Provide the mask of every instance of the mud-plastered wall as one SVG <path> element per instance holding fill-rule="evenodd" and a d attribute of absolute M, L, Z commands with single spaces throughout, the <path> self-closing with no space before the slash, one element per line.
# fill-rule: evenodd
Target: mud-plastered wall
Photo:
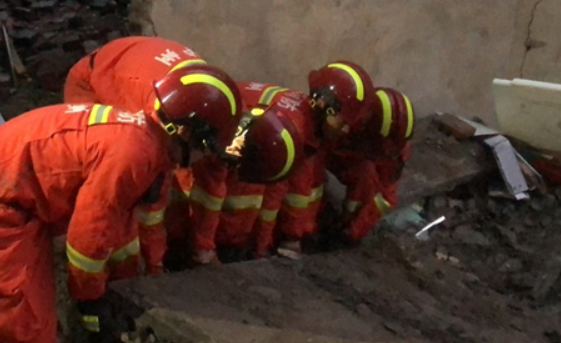
<path fill-rule="evenodd" d="M 179 41 L 201 54 L 210 62 L 223 68 L 238 80 L 269 82 L 301 90 L 306 90 L 306 78 L 309 71 L 333 60 L 348 59 L 363 65 L 371 75 L 376 85 L 396 88 L 406 93 L 414 103 L 419 115 L 425 115 L 438 111 L 445 111 L 470 117 L 479 116 L 492 126 L 496 125 L 491 87 L 493 77 L 509 78 L 520 77 L 544 81 L 561 82 L 561 0 L 297 0 L 133 0 L 131 7 L 131 21 L 141 27 L 144 34 L 153 34 Z"/>

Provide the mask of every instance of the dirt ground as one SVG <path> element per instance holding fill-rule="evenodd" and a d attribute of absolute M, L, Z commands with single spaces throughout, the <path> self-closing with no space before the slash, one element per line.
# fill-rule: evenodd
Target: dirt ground
<path fill-rule="evenodd" d="M 521 202 L 487 196 L 485 180 L 480 180 L 470 185 L 460 187 L 448 194 L 436 196 L 426 200 L 424 217 L 434 218 L 444 215 L 448 218 L 443 224 L 433 229 L 427 242 L 414 239 L 415 228 L 382 226 L 358 248 L 313 254 L 299 261 L 281 259 L 236 263 L 215 267 L 203 267 L 189 271 L 133 281 L 126 281 L 115 287 L 139 304 L 187 314 L 190 320 L 221 342 L 245 342 L 251 329 L 240 329 L 234 325 L 256 328 L 279 329 L 282 333 L 295 331 L 353 342 L 539 342 L 548 343 L 561 342 L 559 315 L 561 311 L 559 274 L 561 270 L 561 259 L 559 254 L 561 211 L 561 188 L 554 188 L 544 196 L 537 194 L 531 201 Z M 264 341 L 263 334 L 253 333 L 255 341 Z M 161 339 L 167 338 L 165 332 L 159 332 Z"/>

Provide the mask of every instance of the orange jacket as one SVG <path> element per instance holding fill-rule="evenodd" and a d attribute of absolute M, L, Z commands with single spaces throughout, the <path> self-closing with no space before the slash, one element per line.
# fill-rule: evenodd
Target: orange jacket
<path fill-rule="evenodd" d="M 0 163 L 1 173 L 0 202 L 19 206 L 47 225 L 68 221 L 67 240 L 70 292 L 77 300 L 97 299 L 104 293 L 109 266 L 116 267 L 139 254 L 140 247 L 134 209 L 138 206 L 154 206 L 159 199 L 156 194 L 169 192 L 169 185 L 162 181 L 170 167 L 162 129 L 147 116 L 117 110 L 109 106 L 95 105 L 67 104 L 41 108 L 16 117 L 0 127 L 0 153 L 3 157 Z M 161 247 L 144 245 L 145 255 L 158 260 L 162 257 L 152 255 L 151 250 L 160 251 Z M 162 232 L 151 234 L 163 238 Z"/>
<path fill-rule="evenodd" d="M 117 106 L 132 112 L 143 110 L 147 113 L 152 113 L 155 99 L 152 83 L 160 80 L 171 71 L 184 66 L 196 63 L 205 63 L 197 53 L 182 45 L 172 41 L 157 37 L 134 36 L 117 39 L 110 42 L 81 59 L 70 71 L 65 85 L 64 94 L 65 102 L 89 101 Z"/>
<path fill-rule="evenodd" d="M 279 209 L 286 194 L 287 182 L 281 182 L 269 185 L 250 184 L 239 181 L 238 176 L 235 169 L 228 169 L 226 164 L 213 157 L 207 157 L 193 165 L 194 185 L 191 194 L 191 201 L 193 213 L 192 220 L 192 227 L 194 247 L 200 249 L 212 250 L 216 248 L 216 243 L 230 246 L 251 248 L 256 250 L 257 255 L 264 255 L 273 243 L 273 229 Z M 250 111 L 255 108 L 265 108 L 274 103 L 285 109 L 288 117 L 295 123 L 301 134 L 309 139 L 314 137 L 311 133 L 311 127 L 302 110 L 308 108 L 307 99 L 304 94 L 273 85 L 244 82 L 237 82 L 243 100 L 245 111 Z"/>
<path fill-rule="evenodd" d="M 69 72 L 64 91 L 65 102 L 89 101 L 102 103 L 119 107 L 132 112 L 143 111 L 150 114 L 154 108 L 155 97 L 152 83 L 161 79 L 172 70 L 194 63 L 205 63 L 200 56 L 188 48 L 178 43 L 157 37 L 144 37 L 139 36 L 116 39 L 105 45 L 81 59 Z M 141 238 L 141 242 L 146 245 L 162 246 L 161 242 L 164 238 L 153 234 L 163 230 L 165 209 L 162 205 L 168 203 L 168 194 L 162 194 L 157 203 L 143 209 L 139 216 L 142 230 L 147 235 Z M 157 256 L 163 256 L 165 249 L 165 245 L 163 250 L 156 253 L 152 248 L 151 256 L 142 256 L 151 262 L 148 266 L 148 273 L 152 274 L 162 272 L 161 261 L 156 261 Z M 169 215 L 182 212 L 182 218 L 188 218 L 188 206 L 184 204 L 175 204 Z M 180 226 L 185 225 L 174 221 L 167 220 L 172 226 L 172 234 L 179 234 Z M 127 275 L 126 271 L 120 271 L 116 276 Z M 186 169 L 178 172 L 190 174 L 190 170 Z M 172 182 L 171 177 L 163 181 L 167 184 Z M 133 269 L 133 264 L 128 268 Z"/>
<path fill-rule="evenodd" d="M 288 110 L 290 117 L 298 128 L 306 143 L 307 158 L 296 168 L 293 175 L 286 181 L 285 185 L 271 190 L 264 200 L 269 206 L 268 210 L 278 214 L 278 218 L 267 223 L 255 223 L 260 229 L 255 230 L 257 235 L 260 231 L 262 236 L 272 235 L 272 227 L 275 226 L 276 233 L 286 239 L 300 239 L 307 234 L 317 231 L 316 217 L 321 201 L 325 179 L 324 169 L 325 161 L 325 153 L 321 152 L 320 141 L 316 135 L 315 116 L 309 104 L 307 96 L 303 93 L 268 84 L 254 83 L 238 83 L 244 98 L 244 102 L 248 107 L 257 106 L 265 106 L 271 103 L 275 102 Z M 263 237 L 259 240 L 263 242 L 272 241 Z"/>

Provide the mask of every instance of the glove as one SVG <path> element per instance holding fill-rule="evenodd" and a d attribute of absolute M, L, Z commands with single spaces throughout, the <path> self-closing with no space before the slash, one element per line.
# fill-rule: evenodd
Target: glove
<path fill-rule="evenodd" d="M 105 296 L 99 299 L 88 301 L 77 301 L 77 309 L 80 315 L 81 322 L 85 329 L 90 332 L 90 341 L 98 343 L 116 343 L 119 335 L 119 331 L 112 314 L 112 308 L 111 304 Z"/>

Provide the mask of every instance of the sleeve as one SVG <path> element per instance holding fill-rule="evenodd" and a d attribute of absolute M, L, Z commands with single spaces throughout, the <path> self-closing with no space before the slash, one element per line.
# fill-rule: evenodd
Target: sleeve
<path fill-rule="evenodd" d="M 227 165 L 214 156 L 209 156 L 198 161 L 192 166 L 194 181 L 190 196 L 190 200 L 192 211 L 192 231 L 193 247 L 196 249 L 215 250 L 215 237 L 220 218 L 220 214 L 224 200 L 227 194 L 227 190 L 226 181 L 228 173 Z"/>
<path fill-rule="evenodd" d="M 138 141 L 125 132 L 115 132 L 119 137 L 119 143 L 114 145 L 114 140 L 107 139 L 107 126 L 91 126 L 87 132 L 87 157 L 84 166 L 87 176 L 78 193 L 73 213 L 69 225 L 67 237 L 67 253 L 69 260 L 69 287 L 71 295 L 77 300 L 94 300 L 104 295 L 108 273 L 107 262 L 122 250 L 115 250 L 117 243 L 125 237 L 134 237 L 138 230 L 133 209 L 161 171 L 149 162 L 156 161 L 155 152 L 149 149 L 137 149 Z M 129 254 L 138 254 L 139 246 L 137 242 L 129 246 Z"/>
<path fill-rule="evenodd" d="M 266 257 L 268 250 L 272 247 L 274 238 L 274 229 L 277 217 L 277 215 L 288 190 L 288 182 L 283 181 L 273 184 L 267 185 L 264 193 L 263 200 L 259 214 L 254 224 L 253 231 L 254 246 L 255 254 L 259 257 Z"/>
<path fill-rule="evenodd" d="M 159 274 L 163 272 L 163 257 L 166 251 L 166 235 L 164 225 L 164 217 L 165 211 L 170 201 L 172 173 L 170 172 L 160 174 L 140 203 L 137 208 L 137 214 L 139 225 L 139 235 L 141 254 L 144 260 L 146 267 L 146 273 L 149 275 Z"/>
<path fill-rule="evenodd" d="M 292 240 L 300 240 L 307 234 L 315 232 L 317 226 L 316 219 L 323 193 L 324 174 L 323 159 L 317 154 L 308 158 L 296 169 L 294 174 L 288 179 L 288 189 L 279 213 L 279 217 L 277 222 L 279 234 L 285 239 Z"/>

